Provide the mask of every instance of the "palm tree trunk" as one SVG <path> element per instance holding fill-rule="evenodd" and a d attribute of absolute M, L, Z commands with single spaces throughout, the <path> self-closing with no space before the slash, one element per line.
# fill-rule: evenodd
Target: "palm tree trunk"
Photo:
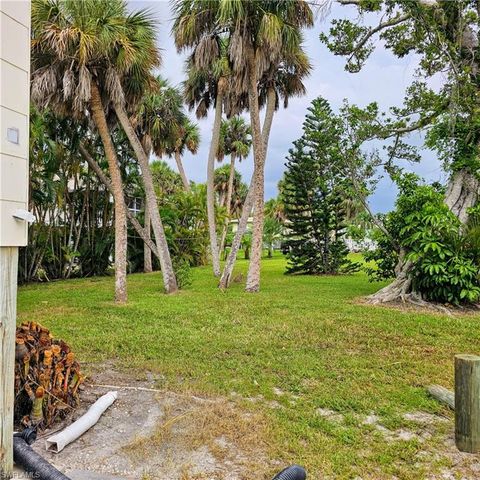
<path fill-rule="evenodd" d="M 231 156 L 229 178 L 227 191 L 226 204 L 226 216 L 225 223 L 223 227 L 221 239 L 220 244 L 220 252 L 224 252 L 226 237 L 228 230 L 228 226 L 231 219 L 230 217 L 231 209 L 231 201 L 232 197 L 234 180 L 235 176 L 235 153 L 232 153 Z"/>
<path fill-rule="evenodd" d="M 251 125 L 252 129 L 254 160 L 254 167 L 253 178 L 255 187 L 254 189 L 253 212 L 252 243 L 250 260 L 245 290 L 248 292 L 258 292 L 260 288 L 260 265 L 263 248 L 264 205 L 264 185 L 265 149 L 265 145 L 262 137 L 259 112 L 256 67 L 256 63 L 253 48 L 247 54 L 247 60 L 250 74 L 248 94 Z"/>
<path fill-rule="evenodd" d="M 107 189 L 113 196 L 113 188 L 111 183 L 95 160 L 91 156 L 88 151 L 82 143 L 80 143 L 79 148 L 80 153 Z M 158 249 L 149 236 L 147 237 L 145 230 L 140 224 L 136 218 L 126 205 L 123 197 L 127 218 L 136 232 L 142 239 L 156 257 L 159 259 Z"/>
<path fill-rule="evenodd" d="M 177 149 L 175 152 L 175 158 L 178 170 L 180 175 L 186 192 L 190 192 L 191 190 L 190 184 L 186 175 L 181 158 L 181 154 Z"/>
<path fill-rule="evenodd" d="M 115 101 L 114 108 L 121 125 L 125 132 L 134 151 L 141 168 L 143 181 L 145 189 L 146 201 L 151 217 L 151 222 L 159 254 L 164 286 L 166 293 L 175 293 L 178 289 L 177 284 L 170 255 L 162 221 L 160 215 L 155 192 L 153 180 L 147 156 L 133 128 L 123 105 Z"/>
<path fill-rule="evenodd" d="M 118 163 L 116 152 L 109 131 L 99 90 L 94 80 L 91 81 L 91 95 L 90 104 L 92 117 L 102 141 L 106 157 L 108 162 L 114 199 L 115 217 L 115 299 L 116 303 L 125 303 L 127 299 L 127 238 L 126 209 L 124 200 L 121 173 Z"/>
<path fill-rule="evenodd" d="M 151 273 L 153 269 L 152 266 L 152 251 L 145 242 L 144 245 L 144 273 Z M 151 234 L 151 222 L 150 215 L 147 203 L 145 203 L 144 214 L 144 228 L 147 238 L 150 238 Z"/>
<path fill-rule="evenodd" d="M 254 193 L 254 178 L 252 177 L 251 183 L 243 206 L 242 213 L 229 255 L 226 262 L 219 284 L 219 288 L 224 289 L 229 286 L 237 256 L 241 243 L 242 238 L 247 228 L 249 218 L 252 210 Z M 267 103 L 262 135 L 262 140 L 264 144 L 264 152 L 266 155 L 275 109 L 275 92 L 274 88 L 269 88 L 267 98 Z"/>
<path fill-rule="evenodd" d="M 215 202 L 214 179 L 214 175 L 215 159 L 217 154 L 220 137 L 220 131 L 222 115 L 223 101 L 223 89 L 224 91 L 223 78 L 218 81 L 217 95 L 215 109 L 215 114 L 207 166 L 207 213 L 209 229 L 211 257 L 212 255 L 213 272 L 216 277 L 220 276 L 220 262 L 217 238 L 215 215 Z"/>

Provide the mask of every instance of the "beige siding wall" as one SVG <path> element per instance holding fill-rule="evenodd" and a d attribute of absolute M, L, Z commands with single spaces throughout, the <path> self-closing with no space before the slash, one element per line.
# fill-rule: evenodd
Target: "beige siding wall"
<path fill-rule="evenodd" d="M 13 214 L 18 210 L 27 210 L 28 192 L 28 159 L 29 88 L 30 54 L 30 0 L 0 0 L 0 246 L 21 246 L 26 244 L 27 238 L 27 225 L 25 221 L 14 219 Z"/>

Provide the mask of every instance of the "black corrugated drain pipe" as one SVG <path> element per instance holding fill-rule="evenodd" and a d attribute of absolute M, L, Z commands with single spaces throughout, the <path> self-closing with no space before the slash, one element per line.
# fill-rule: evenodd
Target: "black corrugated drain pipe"
<path fill-rule="evenodd" d="M 36 431 L 27 427 L 23 432 L 15 434 L 13 440 L 13 446 L 14 462 L 21 467 L 34 478 L 38 480 L 71 480 L 70 478 L 64 475 L 33 450 L 30 446 L 36 439 Z"/>
<path fill-rule="evenodd" d="M 306 472 L 303 467 L 297 465 L 293 465 L 285 469 L 275 476 L 273 480 L 306 480 Z"/>

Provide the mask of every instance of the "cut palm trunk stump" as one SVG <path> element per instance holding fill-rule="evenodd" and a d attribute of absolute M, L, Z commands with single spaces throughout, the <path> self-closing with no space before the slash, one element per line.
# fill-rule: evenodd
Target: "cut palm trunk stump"
<path fill-rule="evenodd" d="M 40 430 L 44 430 L 50 427 L 57 421 L 63 419 L 79 405 L 79 387 L 85 379 L 80 370 L 80 366 L 69 346 L 61 340 L 54 340 L 48 329 L 35 322 L 26 322 L 17 328 L 16 335 L 15 364 L 15 396 L 14 419 L 17 427 L 35 427 Z"/>
<path fill-rule="evenodd" d="M 431 385 L 427 387 L 428 393 L 435 399 L 439 402 L 449 407 L 453 410 L 455 410 L 455 397 L 454 393 L 444 387 L 437 385 Z"/>

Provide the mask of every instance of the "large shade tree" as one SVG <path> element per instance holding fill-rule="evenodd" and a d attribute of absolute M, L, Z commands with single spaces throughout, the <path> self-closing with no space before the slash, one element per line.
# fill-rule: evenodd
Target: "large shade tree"
<path fill-rule="evenodd" d="M 469 210 L 479 199 L 479 142 L 480 138 L 478 101 L 480 80 L 480 61 L 478 32 L 479 12 L 479 1 L 473 0 L 445 1 L 441 0 L 393 1 L 366 2 L 359 0 L 342 0 L 338 3 L 346 5 L 362 14 L 369 12 L 378 16 L 378 23 L 372 26 L 364 23 L 365 15 L 357 16 L 355 20 L 338 19 L 333 21 L 329 34 L 322 34 L 321 38 L 333 53 L 347 58 L 346 70 L 354 73 L 360 71 L 375 47 L 378 38 L 399 58 L 413 53 L 419 55 L 419 65 L 417 77 L 407 91 L 404 106 L 393 110 L 393 117 L 381 127 L 378 136 L 382 138 L 392 137 L 397 139 L 415 130 L 427 130 L 428 145 L 438 150 L 450 177 L 445 196 L 445 203 L 457 217 L 462 225 L 466 225 Z M 372 302 L 391 301 L 408 296 L 412 291 L 412 261 L 400 254 L 400 262 L 396 269 L 397 275 L 395 281 L 371 297 Z M 440 87 L 434 91 L 429 86 L 433 77 L 439 78 L 440 73 L 442 81 Z"/>

